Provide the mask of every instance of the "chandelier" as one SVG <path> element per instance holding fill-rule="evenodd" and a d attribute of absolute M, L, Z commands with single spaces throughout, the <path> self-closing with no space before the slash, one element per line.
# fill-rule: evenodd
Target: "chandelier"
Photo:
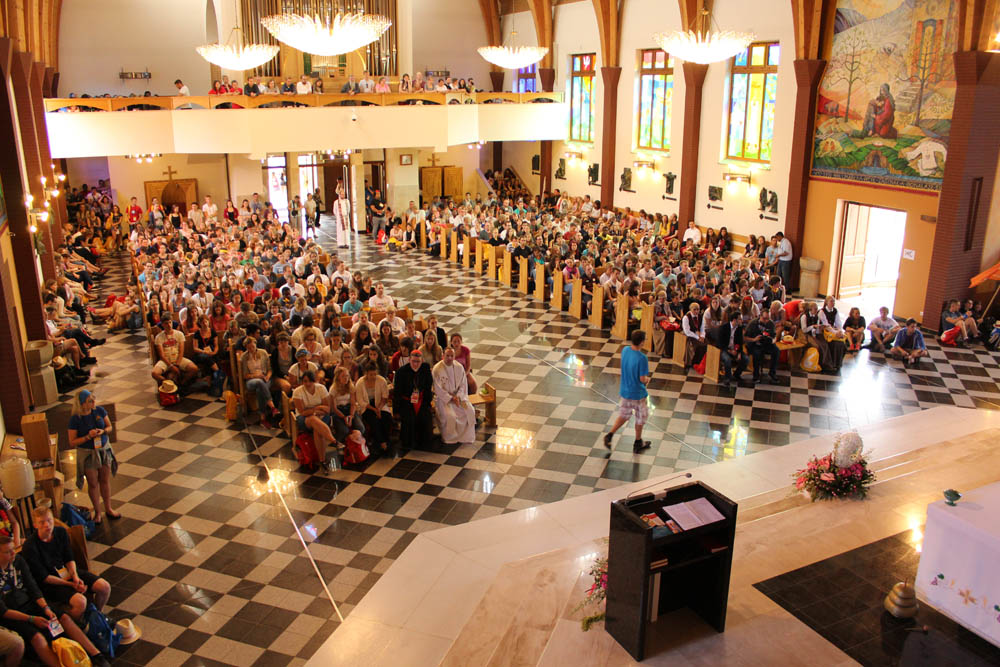
<path fill-rule="evenodd" d="M 702 10 L 699 30 L 675 31 L 658 33 L 653 36 L 654 41 L 666 52 L 685 61 L 701 64 L 707 64 L 727 60 L 747 48 L 756 37 L 753 33 L 728 30 L 710 30 L 710 18 L 708 10 Z"/>
<path fill-rule="evenodd" d="M 352 52 L 377 40 L 391 25 L 391 21 L 384 16 L 359 12 L 338 13 L 324 17 L 286 12 L 261 18 L 261 23 L 276 39 L 298 50 L 320 56 L 332 56 Z"/>
<path fill-rule="evenodd" d="M 505 69 L 520 69 L 536 63 L 546 56 L 549 51 L 548 47 L 532 46 L 523 46 L 517 47 L 512 46 L 484 46 L 477 49 L 478 53 L 486 60 L 492 64 Z M 515 29 L 511 33 L 511 43 L 518 34 Z"/>
<path fill-rule="evenodd" d="M 195 47 L 198 54 L 210 63 L 224 69 L 242 71 L 256 68 L 271 60 L 280 50 L 280 46 L 265 44 L 244 44 L 242 37 L 242 32 L 239 27 L 234 27 L 226 44 L 216 43 Z M 233 41 L 233 33 L 240 33 L 240 37 Z"/>

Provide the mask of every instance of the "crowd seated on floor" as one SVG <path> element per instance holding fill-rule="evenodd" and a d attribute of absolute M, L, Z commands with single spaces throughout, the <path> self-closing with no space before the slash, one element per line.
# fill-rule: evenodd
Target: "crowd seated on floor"
<path fill-rule="evenodd" d="M 249 218 L 227 219 L 209 197 L 195 215 L 186 214 L 177 225 L 170 217 L 137 215 L 129 239 L 138 293 L 153 354 L 152 376 L 161 394 L 183 394 L 207 383 L 211 392 L 220 396 L 227 380 L 248 408 L 259 412 L 262 426 L 310 433 L 319 462 L 334 468 L 354 433 L 362 436 L 376 453 L 390 452 L 396 417 L 400 420 L 399 446 L 402 451 L 431 446 L 432 422 L 436 421 L 445 444 L 468 443 L 475 439 L 476 414 L 471 402 L 478 388 L 472 373 L 472 354 L 459 333 L 447 337 L 433 315 L 421 319 L 397 302 L 381 283 L 352 269 L 334 253 L 329 255 L 312 239 L 304 239 L 267 204 Z"/>
<path fill-rule="evenodd" d="M 389 239 L 399 230 L 422 230 L 428 252 L 438 255 L 445 230 L 456 233 L 458 257 L 465 253 L 465 237 L 505 250 L 515 277 L 522 258 L 528 260 L 528 291 L 534 293 L 538 267 L 543 268 L 547 294 L 555 288 L 554 276 L 561 274 L 564 293 L 568 296 L 576 279 L 582 283 L 580 316 L 586 318 L 594 307 L 595 286 L 601 286 L 602 310 L 614 321 L 620 310 L 614 307 L 620 298 L 627 298 L 628 327 L 638 327 L 642 305 L 653 304 L 653 350 L 664 355 L 672 343 L 670 332 L 677 331 L 684 335 L 684 366 L 700 368 L 709 342 L 724 351 L 721 357 L 726 381 L 739 380 L 740 371 L 753 361 L 753 381 L 761 381 L 766 360 L 768 382 L 777 382 L 776 368 L 782 351 L 792 346 L 814 348 L 817 371 L 837 373 L 846 355 L 858 352 L 863 346 L 886 353 L 910 366 L 926 355 L 926 344 L 915 322 L 897 323 L 884 307 L 869 325 L 857 307 L 841 314 L 832 296 L 814 304 L 791 298 L 786 291 L 791 276 L 792 244 L 780 233 L 737 240 L 725 229 L 701 229 L 691 220 L 682 229 L 676 216 L 604 207 L 588 195 L 574 198 L 557 190 L 538 198 L 527 193 L 511 169 L 487 175 L 493 192 L 485 198 L 443 199 L 411 207 L 389 222 Z M 963 305 L 955 300 L 942 309 L 942 345 L 991 344 L 983 330 L 994 331 L 993 320 L 984 323 L 983 309 L 970 299 Z"/>

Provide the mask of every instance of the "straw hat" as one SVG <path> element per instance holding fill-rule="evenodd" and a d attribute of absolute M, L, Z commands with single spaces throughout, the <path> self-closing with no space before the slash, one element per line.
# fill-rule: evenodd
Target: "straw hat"
<path fill-rule="evenodd" d="M 67 365 L 66 359 L 61 355 L 57 355 L 52 358 L 51 363 L 53 367 L 57 370 L 62 368 Z"/>
<path fill-rule="evenodd" d="M 124 619 L 117 622 L 117 628 L 121 636 L 120 644 L 124 645 L 128 645 L 135 642 L 142 636 L 142 632 L 140 628 L 134 625 L 131 619 Z"/>
<path fill-rule="evenodd" d="M 160 392 L 169 394 L 177 392 L 177 387 L 173 381 L 169 380 L 166 380 L 160 385 L 159 390 Z"/>

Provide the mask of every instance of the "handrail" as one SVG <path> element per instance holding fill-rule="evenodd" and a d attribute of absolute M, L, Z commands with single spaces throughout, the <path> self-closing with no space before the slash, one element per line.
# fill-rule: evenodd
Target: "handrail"
<path fill-rule="evenodd" d="M 417 104 L 445 105 L 454 104 L 516 103 L 563 102 L 563 93 L 495 93 L 425 92 L 419 93 L 358 94 L 327 93 L 299 95 L 287 94 L 266 94 L 254 96 L 238 95 L 210 95 L 155 97 L 99 97 L 77 98 L 48 98 L 44 100 L 45 110 L 51 112 L 84 108 L 97 111 L 127 111 L 135 107 L 148 106 L 163 110 L 190 108 L 214 109 L 224 105 L 243 108 L 259 108 L 267 105 L 278 106 L 301 106 L 314 108 L 339 105 L 352 106 L 391 106 Z"/>
<path fill-rule="evenodd" d="M 476 172 L 477 174 L 484 184 L 487 190 L 488 194 L 495 198 L 496 194 L 495 190 L 490 183 L 481 169 L 477 167 Z"/>

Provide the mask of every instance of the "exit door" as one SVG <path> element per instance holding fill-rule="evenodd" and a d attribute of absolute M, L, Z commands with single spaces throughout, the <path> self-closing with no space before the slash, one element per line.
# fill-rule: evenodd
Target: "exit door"
<path fill-rule="evenodd" d="M 854 202 L 847 202 L 845 209 L 841 241 L 840 266 L 836 295 L 841 300 L 855 302 L 864 312 L 869 313 L 881 306 L 893 307 L 905 234 L 906 212 L 871 206 Z"/>

